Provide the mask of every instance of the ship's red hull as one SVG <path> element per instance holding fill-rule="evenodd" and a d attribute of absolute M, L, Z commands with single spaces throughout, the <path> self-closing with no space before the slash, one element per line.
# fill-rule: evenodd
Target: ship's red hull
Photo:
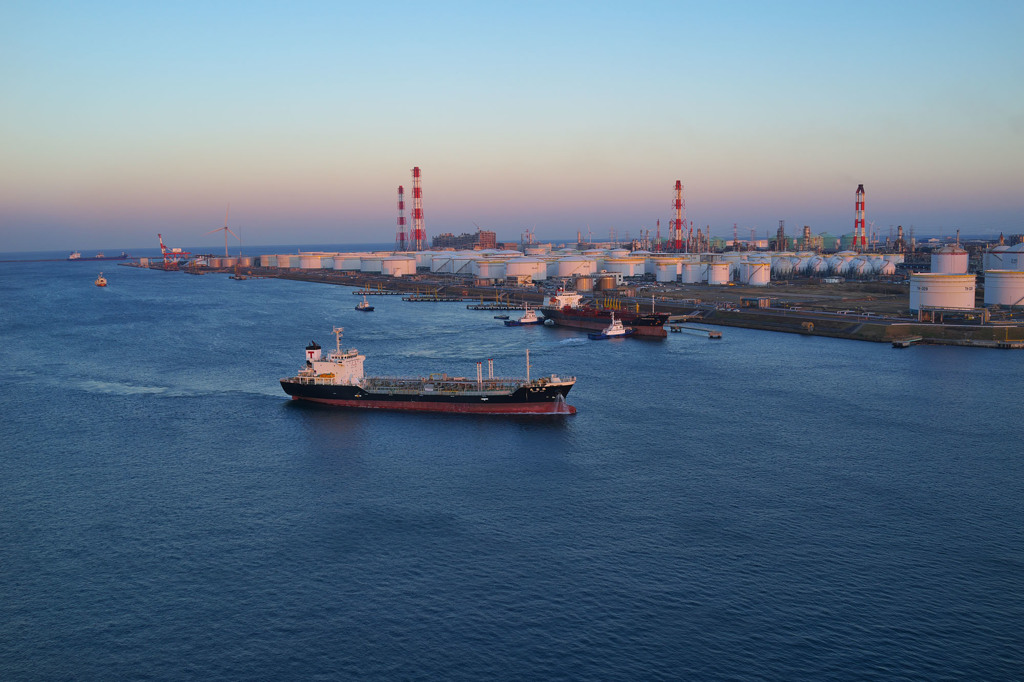
<path fill-rule="evenodd" d="M 517 403 L 497 403 L 491 404 L 481 403 L 435 402 L 389 400 L 385 401 L 332 399 L 328 398 L 302 397 L 293 395 L 292 400 L 303 400 L 340 407 L 431 412 L 491 414 L 576 414 L 576 408 L 562 401 L 552 402 Z"/>
<path fill-rule="evenodd" d="M 545 317 L 552 320 L 556 325 L 582 329 L 601 331 L 610 324 L 612 311 L 600 310 L 594 308 L 560 309 L 544 307 L 541 311 Z M 663 326 L 669 317 L 667 313 L 638 314 L 615 311 L 617 316 L 625 327 L 633 328 L 635 336 L 656 337 L 667 337 L 667 332 Z"/>

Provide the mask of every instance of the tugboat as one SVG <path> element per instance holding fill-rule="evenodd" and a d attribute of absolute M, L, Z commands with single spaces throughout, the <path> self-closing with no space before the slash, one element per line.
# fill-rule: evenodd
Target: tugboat
<path fill-rule="evenodd" d="M 598 331 L 602 330 L 611 322 L 612 310 L 581 303 L 582 297 L 579 293 L 560 289 L 555 293 L 547 297 L 540 309 L 544 316 L 555 325 Z M 670 314 L 654 312 L 652 304 L 652 311 L 648 313 L 623 311 L 616 311 L 624 326 L 632 328 L 637 336 L 654 337 L 668 337 L 664 326 Z"/>
<path fill-rule="evenodd" d="M 594 332 L 588 333 L 588 337 L 592 340 L 601 340 L 615 338 L 624 338 L 635 333 L 633 328 L 624 327 L 621 321 L 616 318 L 613 312 L 610 325 L 600 332 Z"/>
<path fill-rule="evenodd" d="M 504 326 L 516 326 L 535 325 L 543 323 L 543 319 L 538 317 L 535 310 L 527 307 L 526 310 L 520 318 L 513 320 L 504 320 Z"/>
<path fill-rule="evenodd" d="M 362 302 L 356 303 L 355 310 L 365 312 L 370 312 L 374 311 L 374 306 L 368 303 L 367 297 L 364 294 Z"/>
<path fill-rule="evenodd" d="M 95 281 L 95 285 L 99 287 L 107 287 L 107 281 L 102 272 L 101 272 Z"/>
<path fill-rule="evenodd" d="M 426 377 L 364 376 L 363 365 L 364 357 L 355 349 L 341 349 L 342 328 L 337 327 L 332 330 L 336 337 L 336 349 L 324 356 L 321 348 L 314 340 L 305 349 L 305 363 L 296 376 L 280 379 L 282 389 L 295 400 L 302 400 L 342 407 L 457 413 L 558 415 L 575 414 L 576 408 L 566 403 L 566 396 L 576 382 L 575 377 L 561 377 L 554 375 L 531 380 L 529 354 L 527 350 L 526 379 L 493 377 L 493 363 L 488 361 L 488 377 L 483 377 L 482 362 L 477 362 L 476 378 L 452 377 L 442 373 L 430 374 Z"/>

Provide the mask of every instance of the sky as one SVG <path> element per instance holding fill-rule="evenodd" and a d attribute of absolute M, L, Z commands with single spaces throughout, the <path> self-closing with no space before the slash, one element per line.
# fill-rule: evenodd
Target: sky
<path fill-rule="evenodd" d="M 398 185 L 405 185 L 408 218 L 412 217 L 411 168 L 421 167 L 425 234 L 494 230 L 499 240 L 516 241 L 529 229 L 539 241 L 640 235 L 674 219 L 674 182 L 684 184 L 687 220 L 722 237 L 774 234 L 782 219 L 790 235 L 809 225 L 814 233 L 853 231 L 856 185 L 865 184 L 867 218 L 883 240 L 897 224 L 924 234 L 1024 234 L 1024 3 L 1014 1 L 800 2 L 382 2 L 180 2 L 0 0 L 0 251 L 155 247 L 157 232 L 173 247 L 222 246 L 225 220 L 246 244 L 395 242 Z"/>

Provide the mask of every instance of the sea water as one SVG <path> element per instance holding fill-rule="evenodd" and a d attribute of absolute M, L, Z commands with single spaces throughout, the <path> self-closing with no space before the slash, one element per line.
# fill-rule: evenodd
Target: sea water
<path fill-rule="evenodd" d="M 63 680 L 161 679 L 628 680 L 681 679 L 1019 679 L 1024 665 L 1024 453 L 1020 436 L 1023 352 L 886 345 L 728 328 L 719 342 L 689 332 L 658 340 L 589 341 L 582 331 L 535 326 L 514 328 L 459 303 L 409 303 L 377 296 L 373 313 L 356 312 L 352 288 L 274 279 L 232 280 L 95 263 L 0 263 L 0 678 Z M 529 348 L 533 375 L 575 375 L 574 417 L 518 417 L 349 411 L 290 402 L 277 380 L 298 370 L 309 340 L 332 347 L 331 327 L 344 326 L 343 344 L 365 353 L 368 374 L 475 376 L 475 362 L 493 358 L 497 375 L 524 376 Z M 110 286 L 92 285 L 101 268 Z"/>

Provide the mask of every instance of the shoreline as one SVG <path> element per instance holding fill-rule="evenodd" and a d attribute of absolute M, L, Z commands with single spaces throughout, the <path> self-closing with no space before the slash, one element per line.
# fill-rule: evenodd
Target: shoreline
<path fill-rule="evenodd" d="M 839 297 L 837 302 L 842 308 L 857 301 L 864 309 L 860 311 L 830 311 L 826 301 L 820 301 L 821 310 L 799 310 L 792 308 L 759 308 L 737 307 L 736 303 L 748 297 L 778 298 L 783 287 L 769 288 L 730 287 L 731 291 L 699 285 L 682 285 L 674 293 L 699 294 L 700 298 L 670 298 L 663 295 L 639 295 L 646 287 L 642 284 L 635 287 L 634 296 L 623 296 L 618 292 L 589 292 L 599 299 L 603 293 L 625 305 L 643 307 L 651 296 L 656 310 L 711 325 L 884 343 L 943 345 L 1007 349 L 1024 348 L 1024 323 L 970 325 L 929 323 L 872 312 L 866 308 L 884 308 L 886 296 Z M 422 274 L 404 278 L 395 278 L 373 273 L 325 270 L 280 270 L 273 268 L 247 268 L 245 274 L 252 278 L 275 278 L 417 294 L 429 300 L 434 298 L 481 303 L 504 301 L 540 304 L 545 294 L 534 287 L 485 287 L 439 279 Z M 784 294 L 800 301 L 801 287 L 786 287 Z M 197 274 L 233 274 L 233 270 L 205 270 Z M 855 294 L 870 287 L 859 287 L 849 293 Z"/>

